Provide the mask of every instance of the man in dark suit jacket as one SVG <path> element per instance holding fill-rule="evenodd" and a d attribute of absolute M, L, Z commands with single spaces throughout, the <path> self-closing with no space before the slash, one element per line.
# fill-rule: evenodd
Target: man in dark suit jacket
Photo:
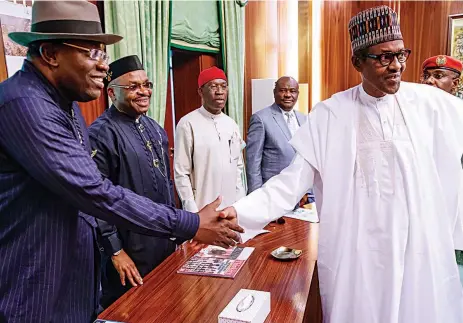
<path fill-rule="evenodd" d="M 251 118 L 247 136 L 246 147 L 246 165 L 248 189 L 249 193 L 259 188 L 272 177 L 279 173 L 290 164 L 294 156 L 295 151 L 289 143 L 289 141 L 296 130 L 307 120 L 307 116 L 293 109 L 298 99 L 299 89 L 298 83 L 294 78 L 285 76 L 278 79 L 275 84 L 274 93 L 275 103 L 253 114 Z"/>
<path fill-rule="evenodd" d="M 86 0 L 76 1 L 35 1 L 32 10 L 32 32 L 17 32 L 9 34 L 13 40 L 28 48 L 28 58 L 19 72 L 0 84 L 0 322 L 14 323 L 47 322 L 88 323 L 95 317 L 99 279 L 97 272 L 99 255 L 95 241 L 96 217 L 143 234 L 167 238 L 194 239 L 225 246 L 234 244 L 231 239 L 240 240 L 230 228 L 240 229 L 227 219 L 218 219 L 217 202 L 207 206 L 197 214 L 192 213 L 154 202 L 119 186 L 103 178 L 91 156 L 88 132 L 77 102 L 88 101 L 99 98 L 108 67 L 108 57 L 103 48 L 120 40 L 120 36 L 103 34 L 97 7 Z"/>

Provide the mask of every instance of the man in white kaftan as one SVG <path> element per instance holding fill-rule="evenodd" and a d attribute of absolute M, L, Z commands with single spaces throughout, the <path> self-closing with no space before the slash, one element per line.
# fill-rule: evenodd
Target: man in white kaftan
<path fill-rule="evenodd" d="M 292 164 L 257 190 L 223 211 L 222 216 L 237 214 L 239 223 L 246 229 L 257 230 L 287 212 L 313 184 L 320 219 L 319 230 L 318 268 L 324 323 L 463 323 L 463 292 L 460 284 L 454 251 L 462 236 L 459 205 L 462 176 L 460 160 L 463 150 L 463 124 L 461 100 L 439 90 L 424 85 L 399 82 L 410 51 L 404 48 L 396 15 L 389 7 L 381 6 L 357 15 L 350 26 L 351 35 L 357 35 L 356 25 L 367 19 L 385 16 L 394 27 L 384 31 L 385 39 L 375 39 L 365 47 L 357 46 L 353 36 L 353 64 L 362 75 L 362 84 L 334 96 L 316 105 L 310 114 L 308 123 L 301 127 L 290 142 L 297 152 Z"/>
<path fill-rule="evenodd" d="M 174 160 L 174 176 L 176 187 L 184 209 L 191 212 L 196 212 L 215 200 L 218 196 L 222 196 L 221 208 L 229 206 L 240 198 L 246 195 L 242 179 L 243 166 L 242 149 L 243 142 L 241 138 L 238 126 L 235 121 L 222 112 L 227 98 L 228 90 L 226 75 L 222 70 L 212 67 L 201 72 L 198 79 L 199 93 L 202 97 L 203 105 L 185 116 L 180 120 L 176 128 Z"/>

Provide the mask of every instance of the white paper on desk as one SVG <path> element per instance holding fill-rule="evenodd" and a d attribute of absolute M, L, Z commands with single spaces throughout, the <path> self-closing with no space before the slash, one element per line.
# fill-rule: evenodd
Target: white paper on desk
<path fill-rule="evenodd" d="M 315 223 L 319 222 L 319 219 L 317 211 L 315 205 L 313 205 L 312 209 L 299 208 L 293 211 L 286 214 L 284 215 L 287 217 L 293 218 L 309 222 Z"/>
<path fill-rule="evenodd" d="M 257 236 L 257 235 L 270 232 L 269 230 L 255 230 L 243 228 L 246 231 L 243 233 L 241 233 L 241 243 L 245 243 L 249 240 Z"/>

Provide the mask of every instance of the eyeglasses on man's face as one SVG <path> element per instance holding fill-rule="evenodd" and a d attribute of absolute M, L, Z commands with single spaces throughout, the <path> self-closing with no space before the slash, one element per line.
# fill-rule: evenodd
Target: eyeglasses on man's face
<path fill-rule="evenodd" d="M 397 57 L 397 59 L 399 63 L 405 63 L 408 59 L 411 53 L 411 49 L 404 49 L 397 52 L 386 52 L 378 55 L 372 54 L 365 54 L 364 57 L 374 59 L 378 61 L 383 66 L 389 66 Z"/>
<path fill-rule="evenodd" d="M 141 83 L 134 83 L 129 85 L 125 85 L 113 84 L 109 86 L 112 87 L 122 88 L 124 89 L 132 92 L 145 89 L 152 90 L 154 85 L 153 84 L 152 82 L 148 81 L 149 82 Z"/>
<path fill-rule="evenodd" d="M 213 83 L 211 84 L 206 86 L 208 90 L 215 92 L 219 90 L 220 89 L 224 91 L 226 91 L 228 88 L 228 84 L 219 84 Z"/>
<path fill-rule="evenodd" d="M 90 58 L 93 60 L 101 62 L 107 65 L 109 61 L 109 56 L 106 52 L 101 49 L 92 48 L 92 49 L 87 48 L 73 44 L 72 44 L 64 42 L 62 44 L 66 46 L 75 48 L 84 51 L 88 53 Z"/>

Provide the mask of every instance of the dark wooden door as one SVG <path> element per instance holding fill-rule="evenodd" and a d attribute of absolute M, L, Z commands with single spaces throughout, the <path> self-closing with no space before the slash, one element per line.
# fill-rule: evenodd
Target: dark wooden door
<path fill-rule="evenodd" d="M 198 87 L 196 82 L 201 71 L 212 66 L 217 65 L 217 55 L 188 51 L 172 50 L 173 87 L 175 118 L 175 125 L 185 115 L 201 106 L 201 100 L 197 92 Z"/>

